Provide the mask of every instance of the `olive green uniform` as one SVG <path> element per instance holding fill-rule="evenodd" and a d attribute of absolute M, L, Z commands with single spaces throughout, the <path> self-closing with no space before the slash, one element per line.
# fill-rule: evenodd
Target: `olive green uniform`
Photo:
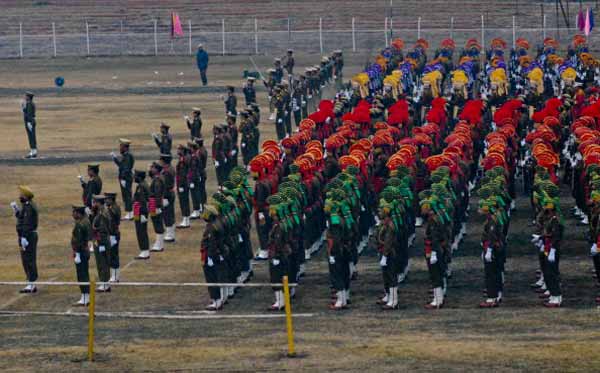
<path fill-rule="evenodd" d="M 88 247 L 88 241 L 91 234 L 91 227 L 89 221 L 85 216 L 76 220 L 72 231 L 71 244 L 75 261 L 76 273 L 78 282 L 89 282 L 90 279 L 89 274 L 89 265 L 90 253 Z M 82 294 L 89 294 L 89 285 L 80 285 L 80 290 Z"/>

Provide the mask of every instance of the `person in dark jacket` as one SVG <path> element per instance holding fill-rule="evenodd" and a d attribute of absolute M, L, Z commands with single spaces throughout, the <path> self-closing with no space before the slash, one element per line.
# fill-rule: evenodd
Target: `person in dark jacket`
<path fill-rule="evenodd" d="M 37 156 L 36 124 L 36 120 L 35 105 L 33 102 L 34 93 L 30 92 L 25 92 L 25 100 L 22 104 L 22 109 L 24 117 L 24 121 L 30 148 L 30 153 L 24 158 L 36 158 Z"/>
<path fill-rule="evenodd" d="M 227 89 L 227 95 L 224 99 L 226 115 L 234 114 L 237 115 L 237 98 L 235 95 L 235 88 L 232 86 L 228 86 Z"/>
<path fill-rule="evenodd" d="M 133 220 L 132 201 L 133 171 L 135 160 L 133 156 L 130 152 L 131 141 L 122 137 L 119 141 L 119 156 L 111 152 L 111 156 L 118 169 L 118 178 L 122 196 L 124 207 L 126 214 L 123 219 L 126 220 Z"/>
<path fill-rule="evenodd" d="M 172 144 L 173 139 L 171 134 L 169 132 L 170 126 L 163 122 L 161 122 L 160 129 L 160 134 L 154 133 L 153 132 L 152 136 L 156 144 L 159 149 L 160 154 L 171 154 Z"/>
<path fill-rule="evenodd" d="M 28 284 L 24 289 L 20 290 L 20 293 L 35 293 L 37 289 L 34 282 L 38 279 L 37 263 L 36 259 L 38 238 L 37 232 L 38 222 L 38 211 L 37 207 L 33 202 L 34 194 L 29 187 L 22 185 L 18 187 L 19 191 L 19 204 L 13 201 L 11 204 L 14 214 L 17 220 L 16 227 L 18 238 L 17 242 L 20 249 L 22 264 L 27 278 Z"/>
<path fill-rule="evenodd" d="M 190 139 L 192 140 L 195 138 L 202 138 L 202 127 L 201 110 L 197 107 L 193 107 L 192 110 L 193 119 L 188 116 L 184 116 L 187 126 L 190 132 Z"/>
<path fill-rule="evenodd" d="M 203 85 L 206 86 L 208 82 L 207 80 L 206 71 L 208 66 L 209 58 L 208 53 L 203 49 L 203 45 L 199 43 L 197 52 L 196 57 L 197 66 L 200 72 L 201 80 Z"/>

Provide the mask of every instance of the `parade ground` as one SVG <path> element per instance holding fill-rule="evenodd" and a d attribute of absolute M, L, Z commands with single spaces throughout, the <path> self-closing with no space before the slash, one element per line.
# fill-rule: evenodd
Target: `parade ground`
<path fill-rule="evenodd" d="M 467 224 L 468 233 L 453 260 L 453 272 L 444 309 L 425 311 L 430 283 L 423 255 L 423 230 L 418 228 L 408 280 L 399 288 L 400 310 L 385 313 L 374 303 L 383 290 L 376 251 L 366 248 L 358 264 L 358 278 L 352 282 L 352 305 L 342 312 L 329 311 L 330 294 L 327 259 L 323 249 L 309 261 L 292 306 L 297 357 L 288 359 L 285 319 L 282 314 L 265 311 L 272 300 L 271 288 L 242 288 L 222 312 L 203 311 L 208 299 L 206 287 L 113 287 L 111 293 L 96 295 L 95 362 L 87 362 L 88 321 L 85 309 L 71 306 L 80 296 L 76 286 L 39 286 L 36 295 L 19 295 L 17 286 L 0 286 L 0 370 L 7 371 L 331 371 L 508 371 L 594 371 L 600 367 L 600 311 L 594 303 L 595 288 L 585 229 L 567 216 L 561 268 L 564 301 L 561 309 L 545 309 L 529 285 L 534 281 L 539 258 L 530 241 L 532 215 L 529 200 L 521 192 L 510 225 L 504 300 L 498 309 L 479 309 L 484 282 L 480 243 L 482 220 L 475 212 L 477 197 L 471 198 L 472 212 Z M 212 125 L 223 121 L 225 86 L 234 84 L 240 101 L 243 70 L 255 70 L 248 56 L 213 56 L 208 71 L 209 85 L 202 88 L 192 57 L 165 57 L 68 58 L 35 60 L 5 60 L 0 63 L 0 173 L 0 281 L 24 281 L 10 203 L 18 197 L 16 185 L 27 184 L 35 191 L 40 217 L 38 253 L 39 281 L 76 281 L 69 239 L 72 230 L 71 205 L 81 203 L 81 188 L 77 178 L 90 162 L 99 162 L 105 191 L 118 191 L 117 170 L 108 153 L 118 150 L 118 138 L 130 138 L 137 168 L 145 169 L 158 153 L 150 134 L 157 131 L 162 120 L 171 125 L 175 145 L 189 139 L 183 118 L 195 106 L 202 108 L 203 134 L 210 155 Z M 176 242 L 147 261 L 132 260 L 138 252 L 132 221 L 121 223 L 121 282 L 185 283 L 204 282 L 199 251 L 204 222 L 194 219 L 191 229 L 177 231 Z M 19 103 L 25 90 L 36 92 L 39 150 L 40 158 L 26 161 L 27 143 Z M 259 86 L 257 94 L 262 113 L 260 126 L 261 142 L 275 137 L 274 123 L 268 120 L 266 91 Z M 358 72 L 370 55 L 347 53 L 345 76 Z M 255 262 L 252 283 L 269 283 L 268 262 Z M 318 61 L 320 54 L 297 54 L 296 66 L 301 69 Z M 208 166 L 208 196 L 216 190 L 214 167 Z M 272 56 L 254 56 L 254 61 L 264 71 L 272 62 Z M 565 189 L 560 200 L 566 212 L 574 201 Z M 54 87 L 54 77 L 65 77 L 63 88 Z M 331 98 L 335 91 L 328 88 L 322 98 Z M 89 272 L 97 276 L 92 259 Z M 253 228 L 253 247 L 258 246 Z"/>

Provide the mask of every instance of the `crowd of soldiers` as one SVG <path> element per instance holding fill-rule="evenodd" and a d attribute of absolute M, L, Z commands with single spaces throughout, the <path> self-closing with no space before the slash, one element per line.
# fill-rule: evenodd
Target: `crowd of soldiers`
<path fill-rule="evenodd" d="M 281 284 L 284 276 L 298 283 L 306 270 L 305 263 L 321 246 L 326 248 L 332 298 L 330 310 L 348 309 L 352 280 L 357 278 L 356 265 L 364 248 L 377 250 L 384 294 L 376 300 L 385 311 L 399 308 L 399 285 L 406 280 L 410 266 L 411 247 L 422 247 L 429 274 L 432 299 L 425 306 L 428 310 L 444 307 L 452 272 L 452 257 L 465 236 L 472 191 L 479 198 L 478 211 L 485 218 L 481 240 L 485 295 L 480 308 L 499 307 L 503 298 L 511 212 L 516 208 L 517 180 L 522 180 L 524 194 L 530 197 L 535 230 L 531 240 L 538 251 L 540 270 L 534 287 L 548 308 L 561 307 L 562 299 L 559 263 L 565 220 L 560 208 L 561 180 L 570 185 L 577 204 L 572 213 L 590 227 L 589 238 L 595 271 L 599 274 L 600 154 L 597 123 L 600 119 L 600 108 L 593 70 L 600 64 L 588 53 L 585 40 L 575 36 L 566 59 L 557 56 L 558 42 L 548 37 L 535 58 L 528 56 L 529 43 L 519 38 L 507 62 L 504 57 L 505 41 L 495 38 L 486 52 L 474 39 L 468 40 L 457 64 L 453 64 L 454 40 L 443 40 L 432 61 L 427 60 L 428 43 L 421 38 L 407 54 L 402 51 L 405 43 L 397 38 L 330 100 L 320 99 L 325 83 L 342 79 L 343 58 L 339 50 L 303 75 L 295 75 L 292 50 L 282 61 L 277 59 L 264 82 L 269 94 L 271 120 L 275 121 L 278 141 L 267 140 L 259 147 L 260 113 L 256 104 L 255 78 L 249 78 L 243 87 L 246 109 L 238 113 L 234 86 L 224 100 L 227 123 L 214 126 L 212 153 L 219 189 L 207 203 L 205 187 L 207 155 L 202 142 L 200 109 L 194 109 L 193 119 L 185 118 L 191 134 L 191 142 L 177 147 L 178 165 L 171 167 L 171 138 L 166 124 L 154 138 L 162 154 L 150 167 L 151 185 L 146 184 L 146 171 L 134 170 L 128 140 L 121 139 L 120 155 L 114 155 L 123 194 L 134 182 L 137 186 L 129 204 L 124 196 L 126 218 L 134 218 L 141 259 L 147 259 L 152 251 L 163 251 L 165 241 L 174 241 L 174 208 L 176 192 L 183 220 L 177 228 L 190 228 L 190 219 L 201 217 L 206 223 L 201 243 L 202 261 L 206 281 L 215 285 L 209 288 L 209 310 L 220 310 L 236 288 L 222 285 L 247 281 L 252 275 L 253 250 L 249 236 L 253 220 L 260 243 L 254 260 L 268 260 L 271 284 Z M 85 206 L 76 206 L 73 245 L 77 263 L 84 262 L 92 243 L 103 291 L 110 291 L 109 281 L 118 281 L 118 248 L 119 209 L 114 194 L 101 193 L 102 186 L 97 165 L 89 165 L 87 181 L 82 180 Z M 31 208 L 32 191 L 22 188 L 22 205 L 13 207 L 18 218 Z M 33 224 L 20 224 L 20 245 L 31 245 Z M 281 286 L 274 286 L 274 302 L 268 309 L 278 311 L 285 307 Z M 157 237 L 150 249 L 146 225 L 150 216 Z M 423 246 L 415 241 L 416 229 L 423 226 Z M 236 164 L 240 148 L 244 167 Z M 291 113 L 298 127 L 292 131 Z M 81 280 L 88 274 L 81 268 Z M 188 206 L 191 193 L 193 210 Z"/>

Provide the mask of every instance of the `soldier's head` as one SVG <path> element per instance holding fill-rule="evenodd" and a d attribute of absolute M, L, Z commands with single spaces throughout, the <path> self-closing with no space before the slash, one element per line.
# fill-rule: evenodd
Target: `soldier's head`
<path fill-rule="evenodd" d="M 193 107 L 192 110 L 193 115 L 195 118 L 200 116 L 201 112 L 200 108 L 196 107 Z"/>
<path fill-rule="evenodd" d="M 227 92 L 228 96 L 233 96 L 235 92 L 235 87 L 231 86 L 227 86 Z"/>
<path fill-rule="evenodd" d="M 92 201 L 92 209 L 96 210 L 100 208 L 105 205 L 105 201 L 106 199 L 105 195 L 101 194 L 99 195 L 94 195 Z"/>
<path fill-rule="evenodd" d="M 129 139 L 124 138 L 120 138 L 119 141 L 119 149 L 121 154 L 123 154 L 129 151 L 130 146 L 131 142 Z"/>
<path fill-rule="evenodd" d="M 179 144 L 177 147 L 177 152 L 178 156 L 182 156 L 187 154 L 189 149 L 183 144 Z"/>
<path fill-rule="evenodd" d="M 154 177 L 159 176 L 162 170 L 162 166 L 160 163 L 156 162 L 152 162 L 149 168 L 149 172 L 150 176 Z"/>
<path fill-rule="evenodd" d="M 110 192 L 105 192 L 104 194 L 106 198 L 105 197 L 105 202 L 107 206 L 113 206 L 116 202 L 116 193 Z"/>
<path fill-rule="evenodd" d="M 213 135 L 215 135 L 215 136 L 220 134 L 221 132 L 221 125 L 219 124 L 217 124 L 213 126 Z"/>
<path fill-rule="evenodd" d="M 287 55 L 290 56 L 294 55 L 293 54 L 293 50 L 292 49 L 288 49 L 287 51 Z"/>
<path fill-rule="evenodd" d="M 85 206 L 72 206 L 72 215 L 75 220 L 79 220 L 83 218 L 85 215 Z"/>
<path fill-rule="evenodd" d="M 34 94 L 32 92 L 28 91 L 26 92 L 25 93 L 25 99 L 27 102 L 31 102 L 33 100 Z"/>
<path fill-rule="evenodd" d="M 205 222 L 210 223 L 215 221 L 219 214 L 218 210 L 215 206 L 211 205 L 206 205 L 202 214 L 202 218 Z"/>
<path fill-rule="evenodd" d="M 163 134 L 168 134 L 170 127 L 169 125 L 163 122 L 161 122 L 160 127 L 160 132 Z"/>
<path fill-rule="evenodd" d="M 159 161 L 159 162 L 163 168 L 164 167 L 170 164 L 172 160 L 172 155 L 170 154 L 160 154 Z"/>
<path fill-rule="evenodd" d="M 250 76 L 247 79 L 247 85 L 252 86 L 254 83 L 256 79 L 254 77 Z"/>
<path fill-rule="evenodd" d="M 87 172 L 89 177 L 93 177 L 98 176 L 99 172 L 99 169 L 100 165 L 96 163 L 92 164 L 89 164 L 87 168 Z"/>
<path fill-rule="evenodd" d="M 140 183 L 144 181 L 146 177 L 146 171 L 136 170 L 134 172 L 134 181 L 139 184 Z"/>
<path fill-rule="evenodd" d="M 202 148 L 204 146 L 204 142 L 203 138 L 199 137 L 195 137 L 193 140 L 198 147 L 198 148 Z"/>
<path fill-rule="evenodd" d="M 274 64 L 277 68 L 278 67 L 281 65 L 281 59 L 279 58 L 275 58 L 274 60 Z"/>
<path fill-rule="evenodd" d="M 34 194 L 31 189 L 27 186 L 23 185 L 18 186 L 19 194 L 19 199 L 21 203 L 25 203 L 32 200 L 34 196 Z"/>

